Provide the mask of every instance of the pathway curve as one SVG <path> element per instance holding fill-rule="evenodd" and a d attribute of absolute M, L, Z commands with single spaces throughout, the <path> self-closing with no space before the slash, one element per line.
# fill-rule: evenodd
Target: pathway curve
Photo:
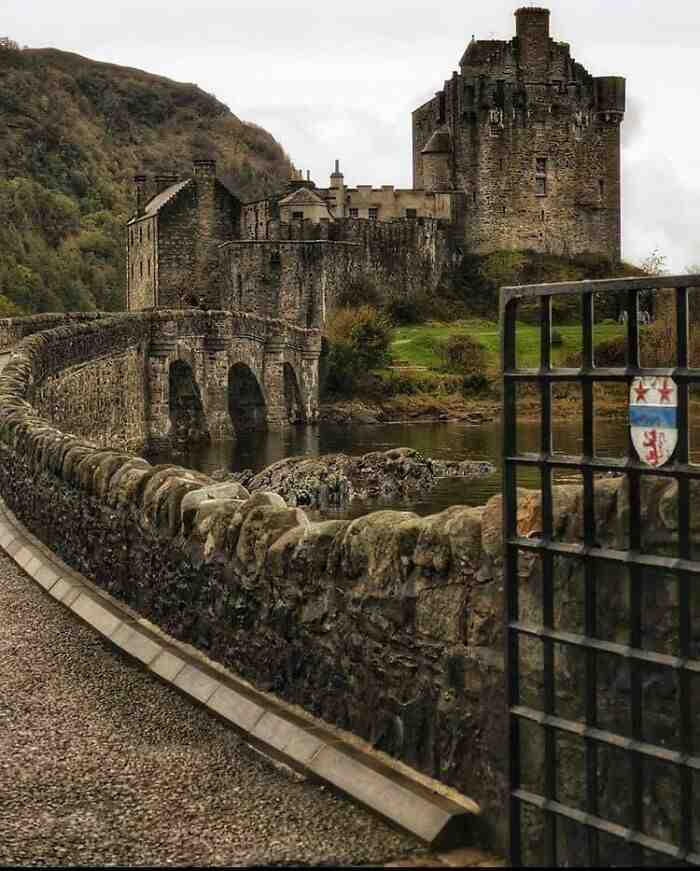
<path fill-rule="evenodd" d="M 223 865 L 282 863 L 385 864 L 397 856 L 425 855 L 417 841 L 386 826 L 382 821 L 324 788 L 285 774 L 251 749 L 235 732 L 116 652 L 113 647 L 48 596 L 5 555 L 0 558 L 0 865 L 167 865 Z"/>

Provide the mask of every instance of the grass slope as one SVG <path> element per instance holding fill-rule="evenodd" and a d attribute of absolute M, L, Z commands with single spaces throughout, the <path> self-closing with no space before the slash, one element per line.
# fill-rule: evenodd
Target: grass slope
<path fill-rule="evenodd" d="M 443 340 L 454 334 L 468 334 L 483 344 L 489 354 L 489 368 L 496 370 L 499 366 L 500 340 L 499 328 L 496 322 L 479 319 L 471 319 L 445 323 L 430 322 L 425 324 L 399 327 L 395 331 L 391 346 L 391 350 L 395 366 L 413 366 L 436 370 L 440 369 L 440 361 L 435 349 L 435 342 Z M 529 368 L 539 366 L 540 330 L 538 326 L 519 323 L 517 333 L 517 360 L 519 366 Z M 571 354 L 581 349 L 581 325 L 563 325 L 554 327 L 561 335 L 563 343 L 553 348 L 553 362 L 558 363 Z M 624 328 L 617 324 L 596 324 L 594 339 L 595 343 L 621 335 Z"/>

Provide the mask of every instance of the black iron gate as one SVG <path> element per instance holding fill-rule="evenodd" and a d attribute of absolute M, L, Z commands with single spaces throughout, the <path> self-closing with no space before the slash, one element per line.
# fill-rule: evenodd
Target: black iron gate
<path fill-rule="evenodd" d="M 700 368 L 690 368 L 688 287 L 700 287 L 700 275 L 584 282 L 504 288 L 500 294 L 503 379 L 503 502 L 505 606 L 505 663 L 508 695 L 510 860 L 513 865 L 700 864 L 700 629 L 700 557 L 694 548 L 700 533 L 700 517 L 692 518 L 695 482 L 700 480 L 700 466 L 690 463 L 688 414 L 691 386 L 700 382 Z M 670 462 L 655 469 L 639 461 L 630 438 L 625 457 L 606 457 L 596 454 L 595 412 L 602 385 L 629 385 L 636 376 L 669 377 L 677 387 L 678 443 Z M 640 356 L 640 301 L 660 292 L 674 311 L 667 331 L 674 344 L 670 368 L 642 368 Z M 627 345 L 626 365 L 596 366 L 594 358 L 594 305 L 610 309 L 611 295 L 621 298 Z M 562 299 L 569 307 L 579 297 L 582 341 L 580 368 L 558 368 L 552 365 L 552 303 Z M 581 399 L 581 451 L 555 452 L 552 435 L 553 401 L 560 384 L 571 384 Z M 565 473 L 582 483 L 580 535 L 575 540 L 558 538 L 553 485 Z M 526 466 L 539 471 L 541 486 L 541 527 L 528 535 L 518 528 L 517 476 Z M 620 512 L 626 528 L 612 545 L 595 513 L 601 478 L 622 474 Z M 517 367 L 518 309 L 538 306 L 541 340 L 539 369 Z M 673 503 L 671 547 L 660 554 L 645 534 L 647 496 L 652 502 L 662 490 Z M 519 453 L 516 435 L 521 391 L 530 389 L 539 405 L 539 451 Z M 537 609 L 533 609 L 531 573 L 527 613 L 523 613 L 523 563 L 537 564 Z M 557 610 L 564 563 L 567 567 L 569 604 L 578 596 L 581 609 Z M 647 586 L 657 583 L 663 594 L 654 607 L 647 607 Z M 617 607 L 625 634 L 602 631 L 615 623 Z M 663 624 L 664 645 L 647 640 Z M 574 611 L 579 624 L 562 626 Z M 650 630 L 644 622 L 650 615 L 655 625 Z"/>

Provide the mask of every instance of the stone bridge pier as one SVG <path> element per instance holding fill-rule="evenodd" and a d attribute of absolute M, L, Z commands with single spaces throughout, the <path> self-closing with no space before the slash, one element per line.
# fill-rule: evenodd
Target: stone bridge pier
<path fill-rule="evenodd" d="M 149 446 L 156 448 L 200 441 L 233 438 L 245 430 L 284 426 L 302 422 L 314 422 L 318 419 L 320 335 L 318 331 L 293 329 L 286 325 L 228 313 L 206 313 L 222 317 L 206 319 L 202 313 L 174 312 L 170 321 L 163 311 L 154 331 L 147 355 L 147 429 Z"/>

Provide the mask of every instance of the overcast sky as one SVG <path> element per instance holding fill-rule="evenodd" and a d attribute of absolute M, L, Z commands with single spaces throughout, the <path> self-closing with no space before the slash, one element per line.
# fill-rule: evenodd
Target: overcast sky
<path fill-rule="evenodd" d="M 237 116 L 265 127 L 279 140 L 297 167 L 310 170 L 317 184 L 326 185 L 334 158 L 339 158 L 348 184 L 411 186 L 411 111 L 435 93 L 452 74 L 470 37 L 508 39 L 514 34 L 516 0 L 413 2 L 398 4 L 381 0 L 328 0 L 287 4 L 272 0 L 202 0 L 202 4 L 161 0 L 115 0 L 111 3 L 82 0 L 5 0 L 0 29 L 23 45 L 55 47 L 197 84 L 227 104 Z M 700 261 L 700 151 L 698 147 L 699 99 L 700 4 L 695 0 L 551 0 L 552 38 L 571 43 L 572 55 L 594 75 L 624 75 L 627 79 L 628 111 L 623 127 L 623 257 L 638 263 L 656 247 L 666 255 L 669 267 L 679 272 Z"/>

